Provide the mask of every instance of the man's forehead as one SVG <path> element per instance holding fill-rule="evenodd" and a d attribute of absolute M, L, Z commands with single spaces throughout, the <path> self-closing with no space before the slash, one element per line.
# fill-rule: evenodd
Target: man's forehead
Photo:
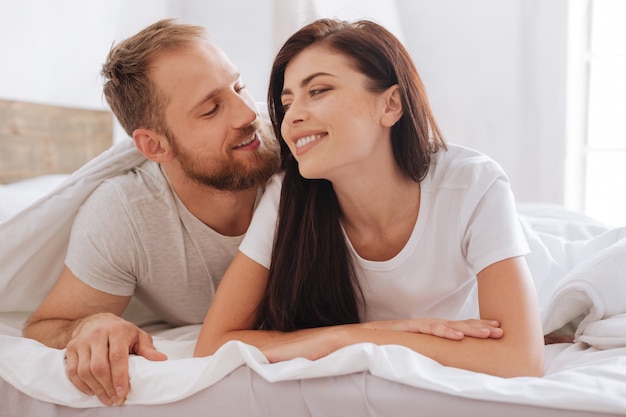
<path fill-rule="evenodd" d="M 151 71 L 159 71 L 168 70 L 172 67 L 184 68 L 188 62 L 205 60 L 207 65 L 219 65 L 219 61 L 228 61 L 228 59 L 221 49 L 211 42 L 207 40 L 198 40 L 174 46 L 170 46 L 166 47 L 154 54 L 149 66 Z"/>
<path fill-rule="evenodd" d="M 172 54 L 168 57 L 164 56 L 161 63 L 155 66 L 153 71 L 154 77 L 152 81 L 159 93 L 163 95 L 167 103 L 167 108 L 181 114 L 192 116 L 196 113 L 205 112 L 207 105 L 220 97 L 225 91 L 229 91 L 240 79 L 239 71 L 218 48 L 204 49 L 204 46 L 194 51 L 188 51 L 182 54 Z"/>
<path fill-rule="evenodd" d="M 186 94 L 200 90 L 200 95 L 203 91 L 211 90 L 231 84 L 239 78 L 239 71 L 219 48 L 209 41 L 195 43 L 186 47 L 166 50 L 162 51 L 154 60 L 150 66 L 149 75 L 154 84 L 166 91 L 170 89 L 172 93 L 179 89 L 188 90 Z"/>

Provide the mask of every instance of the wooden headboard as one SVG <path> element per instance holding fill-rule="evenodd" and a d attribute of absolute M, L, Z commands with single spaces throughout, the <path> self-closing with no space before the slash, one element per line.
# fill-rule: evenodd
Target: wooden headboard
<path fill-rule="evenodd" d="M 0 184 L 41 175 L 71 173 L 112 145 L 113 116 L 110 111 L 71 108 L 0 99 Z"/>

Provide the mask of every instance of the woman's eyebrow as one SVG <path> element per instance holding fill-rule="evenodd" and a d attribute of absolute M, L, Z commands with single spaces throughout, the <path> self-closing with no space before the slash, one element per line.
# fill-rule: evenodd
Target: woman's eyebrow
<path fill-rule="evenodd" d="M 304 78 L 300 83 L 300 88 L 303 88 L 317 77 L 322 76 L 328 76 L 335 77 L 334 75 L 329 73 L 323 72 L 316 72 Z M 281 97 L 292 93 L 290 89 L 284 89 L 281 93 Z"/>

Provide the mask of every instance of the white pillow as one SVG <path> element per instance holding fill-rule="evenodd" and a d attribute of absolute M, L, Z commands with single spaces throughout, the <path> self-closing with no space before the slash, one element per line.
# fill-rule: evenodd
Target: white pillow
<path fill-rule="evenodd" d="M 45 175 L 14 182 L 8 184 L 0 185 L 0 222 L 4 222 L 13 216 L 53 190 L 70 176 L 67 174 L 54 174 L 52 175 Z"/>
<path fill-rule="evenodd" d="M 626 314 L 617 314 L 588 324 L 578 339 L 578 341 L 584 342 L 594 347 L 602 350 L 622 347 L 626 347 L 626 334 L 624 330 L 626 329 Z"/>

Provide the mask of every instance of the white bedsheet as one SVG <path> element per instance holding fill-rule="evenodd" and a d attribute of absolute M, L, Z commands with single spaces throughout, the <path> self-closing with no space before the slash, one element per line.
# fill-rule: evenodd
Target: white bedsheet
<path fill-rule="evenodd" d="M 626 234 L 623 228 L 608 230 L 597 224 L 578 219 L 584 227 L 576 229 L 578 234 L 564 233 L 569 223 L 555 224 L 554 219 L 543 222 L 538 213 L 525 213 L 522 220 L 534 254 L 528 260 L 536 279 L 541 302 L 544 331 L 548 332 L 573 325 L 577 343 L 547 346 L 546 376 L 542 378 L 500 378 L 442 366 L 432 360 L 400 346 L 380 346 L 360 344 L 347 347 L 317 361 L 298 359 L 270 365 L 256 348 L 237 342 L 228 343 L 210 358 L 191 358 L 198 325 L 154 333 L 157 346 L 171 357 L 166 362 L 151 362 L 139 357 L 131 357 L 131 390 L 126 404 L 161 404 L 184 399 L 218 382 L 242 365 L 246 365 L 268 381 L 284 381 L 350 374 L 365 371 L 379 377 L 411 386 L 463 397 L 497 402 L 526 404 L 563 409 L 626 414 L 626 275 Z M 27 314 L 35 308 L 55 281 L 61 268 L 70 225 L 76 210 L 93 189 L 106 177 L 122 172 L 142 162 L 143 158 L 129 142 L 119 144 L 78 171 L 54 192 L 0 226 L 0 378 L 33 398 L 73 407 L 101 407 L 99 401 L 76 390 L 64 374 L 64 350 L 50 349 L 37 342 L 19 337 L 19 329 Z"/>
<path fill-rule="evenodd" d="M 257 349 L 239 342 L 231 342 L 223 346 L 214 356 L 206 358 L 190 358 L 194 341 L 168 341 L 157 338 L 157 347 L 170 355 L 170 360 L 163 362 L 152 362 L 140 357 L 132 357 L 130 369 L 132 389 L 126 404 L 161 404 L 186 398 L 216 383 L 240 366 L 248 366 L 265 379 L 271 382 L 331 376 L 367 371 L 378 377 L 415 387 L 475 399 L 577 410 L 613 413 L 626 413 L 626 389 L 624 380 L 626 365 L 626 347 L 608 351 L 585 347 L 581 344 L 564 344 L 548 346 L 549 365 L 547 376 L 540 378 L 500 378 L 443 366 L 404 347 L 363 344 L 349 346 L 316 361 L 298 359 L 269 365 Z M 99 401 L 76 390 L 65 376 L 62 350 L 49 349 L 31 340 L 0 336 L 0 353 L 3 364 L 12 363 L 11 367 L 1 366 L 0 376 L 17 388 L 40 400 L 76 407 L 101 407 Z M 198 327 L 189 327 L 189 335 L 195 335 Z"/>
<path fill-rule="evenodd" d="M 128 139 L 117 144 L 94 159 L 73 174 L 56 189 L 41 198 L 0 225 L 0 312 L 25 311 L 33 311 L 49 291 L 61 272 L 72 222 L 79 207 L 88 196 L 104 179 L 123 173 L 145 161 L 145 157 L 137 151 L 132 141 Z"/>

